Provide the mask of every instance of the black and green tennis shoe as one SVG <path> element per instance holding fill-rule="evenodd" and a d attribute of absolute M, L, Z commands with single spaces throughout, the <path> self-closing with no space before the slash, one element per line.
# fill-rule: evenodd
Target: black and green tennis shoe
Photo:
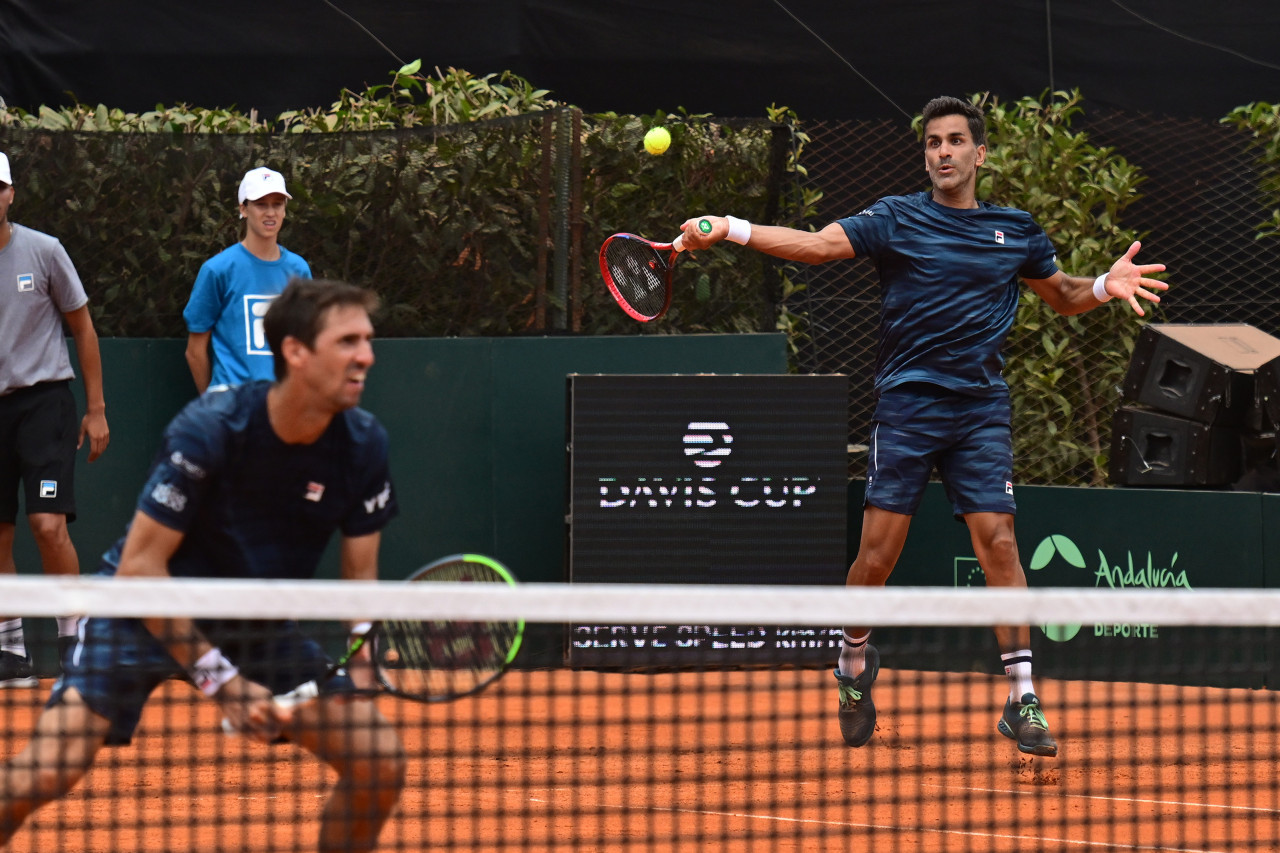
<path fill-rule="evenodd" d="M 879 665 L 879 656 L 875 646 L 867 645 L 865 652 L 866 668 L 856 677 L 844 676 L 837 667 L 834 673 L 839 689 L 839 705 L 838 718 L 841 734 L 846 744 L 851 747 L 861 747 L 869 741 L 875 730 L 876 712 L 871 696 L 871 688 L 878 675 Z"/>
<path fill-rule="evenodd" d="M 1037 697 L 1031 693 L 1025 693 L 1019 702 L 1008 699 L 1001 718 L 997 725 L 998 731 L 1005 736 L 1016 741 L 1021 752 L 1039 756 L 1052 757 L 1057 755 L 1058 746 L 1051 734 Z"/>

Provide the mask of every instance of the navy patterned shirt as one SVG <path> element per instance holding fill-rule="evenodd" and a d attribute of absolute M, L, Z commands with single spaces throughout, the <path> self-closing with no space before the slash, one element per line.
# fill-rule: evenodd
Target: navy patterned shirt
<path fill-rule="evenodd" d="M 1019 278 L 1045 279 L 1057 272 L 1054 249 L 1045 233 L 1025 211 L 980 202 L 977 209 L 954 209 L 935 202 L 928 191 L 912 195 L 885 197 L 857 215 L 839 220 L 857 256 L 872 258 L 879 272 L 882 302 L 875 376 L 876 394 L 905 382 L 925 382 L 971 396 L 1007 395 L 1001 350 L 1016 316 L 1020 291 Z"/>
<path fill-rule="evenodd" d="M 368 412 L 356 407 L 336 415 L 324 434 L 311 445 L 290 445 L 280 440 L 269 423 L 266 399 L 271 382 L 257 381 L 224 391 L 208 392 L 189 403 L 165 429 L 162 445 L 138 500 L 138 509 L 165 526 L 186 534 L 168 567 L 173 576 L 269 579 L 304 579 L 312 577 L 335 529 L 352 538 L 381 530 L 398 511 L 388 467 L 388 437 L 382 425 Z M 120 561 L 123 538 L 104 556 L 104 573 L 113 574 Z"/>

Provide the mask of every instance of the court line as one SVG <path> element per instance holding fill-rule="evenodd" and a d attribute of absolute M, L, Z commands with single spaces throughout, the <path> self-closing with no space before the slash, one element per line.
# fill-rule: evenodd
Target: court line
<path fill-rule="evenodd" d="M 655 806 L 648 806 L 647 811 L 686 814 L 822 826 L 865 829 L 881 831 L 913 832 L 996 840 L 1012 840 L 1016 842 L 1049 843 L 1074 846 L 1083 848 L 1096 847 L 1114 850 L 1145 851 L 1160 851 L 1164 853 L 1231 853 L 1213 848 L 1193 848 L 1171 847 L 1166 845 L 1126 844 L 1113 841 L 1098 841 L 1040 836 L 944 829 L 920 826 L 888 825 L 842 821 L 787 817 L 776 815 L 743 813 Z M 597 803 L 596 807 L 635 811 L 639 810 L 633 805 L 624 805 Z M 553 801 L 530 797 L 530 802 L 552 805 Z M 553 789 L 569 791 L 574 789 Z"/>
<path fill-rule="evenodd" d="M 1249 811 L 1268 813 L 1280 813 L 1280 810 L 1267 807 L 1162 800 L 1141 798 L 1105 796 L 1065 793 L 1060 798 L 1077 798 L 1110 802 L 1130 803 L 1163 806 L 1191 806 L 1210 809 Z M 980 793 L 997 793 L 1017 795 L 1025 792 L 1018 790 L 974 787 L 966 786 L 947 786 L 925 783 L 922 787 L 944 790 L 965 791 Z"/>

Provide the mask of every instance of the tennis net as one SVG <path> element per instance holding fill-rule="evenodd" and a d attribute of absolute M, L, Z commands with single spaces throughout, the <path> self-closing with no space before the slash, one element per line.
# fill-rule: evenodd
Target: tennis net
<path fill-rule="evenodd" d="M 376 850 L 541 851 L 1161 851 L 1235 853 L 1280 850 L 1280 594 L 1258 590 L 1038 590 L 595 585 L 397 584 L 393 583 L 62 580 L 0 577 L 0 599 L 26 619 L 28 646 L 48 676 L 56 670 L 51 616 L 75 612 L 117 617 L 293 619 L 339 654 L 349 622 L 374 619 L 524 619 L 525 640 L 510 672 L 480 693 L 447 703 L 423 704 L 388 696 L 374 700 L 403 743 L 405 784 Z M 223 734 L 218 705 L 175 678 L 154 690 L 129 745 L 108 746 L 71 793 L 33 813 L 2 849 L 15 852 L 317 850 L 336 772 L 297 746 Z M 1053 758 L 1024 754 L 996 729 L 1010 689 L 989 624 L 1033 624 L 1034 687 L 1060 752 Z M 879 720 L 869 744 L 852 750 L 840 738 L 834 673 L 842 625 L 871 624 L 882 667 L 872 690 Z M 15 760 L 23 754 L 54 681 L 46 676 L 37 687 L 0 690 L 0 810 L 13 806 Z M 57 775 L 61 756 L 51 751 L 36 762 L 43 773 Z"/>

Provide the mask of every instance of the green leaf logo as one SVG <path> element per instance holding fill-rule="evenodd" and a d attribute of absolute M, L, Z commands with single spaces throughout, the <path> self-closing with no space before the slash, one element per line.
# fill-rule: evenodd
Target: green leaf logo
<path fill-rule="evenodd" d="M 1077 635 L 1082 626 L 1078 624 L 1073 624 L 1069 625 L 1044 625 L 1040 626 L 1042 630 L 1049 639 L 1056 642 L 1065 642 Z"/>
<path fill-rule="evenodd" d="M 1071 565 L 1080 568 L 1085 568 L 1086 564 L 1082 554 L 1078 547 L 1068 538 L 1060 534 L 1054 534 L 1047 537 L 1038 544 L 1032 556 L 1029 566 L 1030 570 L 1039 570 L 1048 565 L 1055 555 L 1060 556 Z"/>
<path fill-rule="evenodd" d="M 1055 556 L 1059 556 L 1072 566 L 1079 568 L 1085 568 L 1085 560 L 1079 548 L 1067 537 L 1059 534 L 1052 534 L 1041 541 L 1034 550 L 1029 566 L 1030 570 L 1040 570 L 1049 564 Z M 1040 625 L 1041 629 L 1050 640 L 1057 642 L 1066 642 L 1078 634 L 1082 626 L 1077 623 L 1067 625 Z"/>

